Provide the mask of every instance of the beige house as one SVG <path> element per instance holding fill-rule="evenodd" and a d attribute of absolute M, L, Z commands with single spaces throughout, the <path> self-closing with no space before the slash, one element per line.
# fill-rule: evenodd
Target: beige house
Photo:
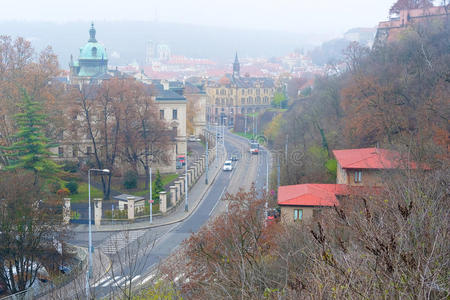
<path fill-rule="evenodd" d="M 187 155 L 186 120 L 186 98 L 182 95 L 169 88 L 169 83 L 163 82 L 163 84 L 152 84 L 156 91 L 155 102 L 157 104 L 159 113 L 159 118 L 168 124 L 169 129 L 173 131 L 174 142 L 171 148 L 168 152 L 169 161 L 168 165 L 158 167 L 162 173 L 176 172 L 176 157 L 179 155 Z"/>
<path fill-rule="evenodd" d="M 340 205 L 339 201 L 351 196 L 362 195 L 368 193 L 372 194 L 381 192 L 383 183 L 383 174 L 388 171 L 404 168 L 417 169 L 416 164 L 403 159 L 402 155 L 397 152 L 389 150 L 376 148 L 364 148 L 358 149 L 332 150 L 337 162 L 337 171 L 336 184 L 304 184 L 284 186 L 280 186 L 278 190 L 278 204 L 281 209 L 281 221 L 287 223 L 304 220 L 307 224 L 315 217 L 319 215 L 321 209 L 328 207 L 328 208 Z"/>
<path fill-rule="evenodd" d="M 217 82 L 209 82 L 206 87 L 207 99 L 206 114 L 208 122 L 221 122 L 226 119 L 229 126 L 233 125 L 238 114 L 245 114 L 257 112 L 269 108 L 273 99 L 276 90 L 274 80 L 270 78 L 240 77 L 240 64 L 236 53 L 235 61 L 233 65 L 233 74 L 227 74 Z"/>
<path fill-rule="evenodd" d="M 346 185 L 332 184 L 299 184 L 297 185 L 280 186 L 278 190 L 278 204 L 281 209 L 281 221 L 286 224 L 296 222 L 301 222 L 310 223 L 313 218 L 318 216 L 321 209 L 328 207 L 328 208 L 340 205 L 337 196 L 348 195 L 348 190 Z"/>
<path fill-rule="evenodd" d="M 397 152 L 389 150 L 377 148 L 363 148 L 359 149 L 332 150 L 337 162 L 337 171 L 336 184 L 345 184 L 351 186 L 379 186 L 383 185 L 383 172 L 407 167 L 412 168 L 416 168 L 416 164 L 407 161 Z"/>

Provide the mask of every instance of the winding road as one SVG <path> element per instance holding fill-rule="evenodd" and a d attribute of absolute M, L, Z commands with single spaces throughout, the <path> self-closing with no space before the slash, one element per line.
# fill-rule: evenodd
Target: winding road
<path fill-rule="evenodd" d="M 266 172 L 270 154 L 266 151 L 260 151 L 260 155 L 250 155 L 249 150 L 248 140 L 227 132 L 225 136 L 225 144 L 226 152 L 221 154 L 229 156 L 233 154 L 238 155 L 238 161 L 233 163 L 234 167 L 232 172 L 220 171 L 208 192 L 192 214 L 185 220 L 175 224 L 133 231 L 111 233 L 97 232 L 93 233 L 94 247 L 99 248 L 109 255 L 112 262 L 110 272 L 95 282 L 91 282 L 91 294 L 97 298 L 113 299 L 117 296 L 121 295 L 121 291 L 131 279 L 133 287 L 146 284 L 155 278 L 155 269 L 166 258 L 186 239 L 193 233 L 196 232 L 214 216 L 226 211 L 226 202 L 220 200 L 227 192 L 235 193 L 241 188 L 249 190 L 253 182 L 259 192 L 264 190 L 266 183 Z M 86 244 L 85 235 L 75 235 L 71 242 L 82 245 Z M 117 251 L 108 251 L 107 245 L 113 243 Z M 221 161 L 217 159 L 210 168 L 223 168 L 216 161 Z"/>

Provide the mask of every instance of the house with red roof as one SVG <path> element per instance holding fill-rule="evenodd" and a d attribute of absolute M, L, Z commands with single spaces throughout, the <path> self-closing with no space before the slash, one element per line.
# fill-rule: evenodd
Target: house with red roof
<path fill-rule="evenodd" d="M 382 178 L 382 171 L 400 169 L 408 167 L 413 169 L 417 168 L 415 162 L 408 162 L 406 158 L 395 151 L 377 148 L 363 148 L 359 149 L 332 150 L 332 151 L 337 161 L 337 171 L 336 184 L 346 184 L 352 186 L 381 186 L 383 181 Z"/>
<path fill-rule="evenodd" d="M 290 223 L 296 221 L 307 220 L 317 216 L 321 209 L 325 207 L 331 207 L 338 206 L 339 204 L 338 198 L 349 194 L 348 186 L 343 184 L 300 184 L 296 185 L 280 186 L 278 190 L 278 204 L 281 208 L 281 218 L 282 222 Z"/>
<path fill-rule="evenodd" d="M 332 150 L 337 162 L 337 175 L 336 184 L 300 184 L 296 185 L 280 186 L 278 190 L 278 204 L 281 209 L 281 220 L 286 223 L 302 220 L 306 221 L 317 216 L 323 208 L 339 206 L 342 201 L 350 196 L 366 194 L 380 193 L 382 184 L 382 171 L 409 168 L 415 169 L 417 165 L 413 162 L 409 162 L 401 155 L 397 151 L 375 148 L 364 148 L 358 149 Z"/>

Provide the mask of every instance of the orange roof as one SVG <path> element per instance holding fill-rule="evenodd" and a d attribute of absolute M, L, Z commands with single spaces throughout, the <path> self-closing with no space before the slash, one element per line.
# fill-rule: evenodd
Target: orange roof
<path fill-rule="evenodd" d="M 384 149 L 374 148 L 363 148 L 359 149 L 333 150 L 333 153 L 337 161 L 342 168 L 347 169 L 392 169 L 401 167 L 401 156 L 398 152 Z M 414 163 L 410 163 L 411 169 L 416 167 Z"/>
<path fill-rule="evenodd" d="M 280 186 L 278 190 L 278 204 L 281 205 L 308 206 L 329 206 L 340 205 L 335 195 L 347 195 L 349 191 L 346 185 L 342 184 L 300 184 L 296 185 Z"/>

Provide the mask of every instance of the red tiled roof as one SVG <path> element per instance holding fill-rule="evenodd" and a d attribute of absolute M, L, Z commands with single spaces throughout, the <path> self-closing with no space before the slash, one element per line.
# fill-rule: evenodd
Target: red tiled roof
<path fill-rule="evenodd" d="M 384 149 L 374 148 L 364 148 L 360 149 L 332 150 L 337 161 L 342 168 L 347 169 L 392 169 L 401 167 L 402 160 L 401 156 L 398 152 Z M 417 166 L 413 163 L 409 163 L 411 168 L 415 168 Z"/>
<path fill-rule="evenodd" d="M 296 185 L 280 186 L 278 190 L 278 204 L 281 205 L 308 206 L 329 206 L 340 205 L 335 195 L 346 195 L 350 193 L 347 185 L 341 184 L 300 184 Z"/>

